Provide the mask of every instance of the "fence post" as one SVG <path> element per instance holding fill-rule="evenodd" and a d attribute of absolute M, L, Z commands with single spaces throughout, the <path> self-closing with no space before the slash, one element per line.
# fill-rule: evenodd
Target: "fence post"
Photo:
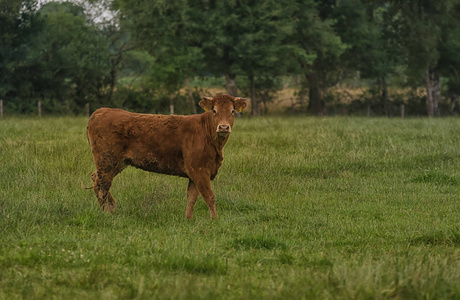
<path fill-rule="evenodd" d="M 41 101 L 38 101 L 38 116 L 41 117 L 42 116 L 42 112 Z"/>
<path fill-rule="evenodd" d="M 370 104 L 368 104 L 367 107 L 367 117 L 370 117 L 371 107 L 370 109 Z"/>
<path fill-rule="evenodd" d="M 405 110 L 405 106 L 406 105 L 402 104 L 400 106 L 400 112 L 401 118 L 404 118 Z"/>
<path fill-rule="evenodd" d="M 3 118 L 3 100 L 0 100 L 0 118 Z"/>
<path fill-rule="evenodd" d="M 86 103 L 85 105 L 85 109 L 86 117 L 89 117 L 90 115 L 90 103 Z"/>

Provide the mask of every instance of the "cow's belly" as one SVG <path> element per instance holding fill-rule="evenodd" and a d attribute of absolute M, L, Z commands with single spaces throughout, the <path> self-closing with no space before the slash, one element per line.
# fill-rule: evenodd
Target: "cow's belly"
<path fill-rule="evenodd" d="M 146 171 L 162 174 L 184 177 L 189 178 L 185 171 L 182 163 L 176 160 L 168 161 L 162 161 L 158 159 L 152 157 L 152 158 L 147 157 L 138 159 L 134 158 L 127 158 L 124 163 Z"/>

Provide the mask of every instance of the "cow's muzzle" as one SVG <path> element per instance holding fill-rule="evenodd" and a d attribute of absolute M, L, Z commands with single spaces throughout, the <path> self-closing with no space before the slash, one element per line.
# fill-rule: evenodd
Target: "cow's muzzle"
<path fill-rule="evenodd" d="M 217 133 L 223 135 L 229 134 L 231 133 L 231 129 L 230 125 L 226 124 L 222 124 L 218 125 L 217 129 Z"/>

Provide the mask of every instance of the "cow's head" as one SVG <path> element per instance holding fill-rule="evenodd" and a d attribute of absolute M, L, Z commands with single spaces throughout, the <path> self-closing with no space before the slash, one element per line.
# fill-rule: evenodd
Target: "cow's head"
<path fill-rule="evenodd" d="M 246 106 L 245 98 L 235 97 L 228 95 L 218 95 L 214 97 L 204 97 L 198 104 L 206 111 L 213 112 L 212 118 L 212 122 L 217 134 L 220 135 L 228 135 L 231 131 L 234 121 L 235 113 L 242 111 Z"/>

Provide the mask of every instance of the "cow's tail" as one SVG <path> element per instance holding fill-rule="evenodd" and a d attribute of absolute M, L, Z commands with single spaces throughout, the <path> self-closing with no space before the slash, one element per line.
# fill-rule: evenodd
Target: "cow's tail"
<path fill-rule="evenodd" d="M 89 187 L 86 187 L 83 183 L 82 181 L 81 183 L 81 187 L 84 189 L 93 189 L 94 187 L 94 183 L 93 186 Z"/>
<path fill-rule="evenodd" d="M 96 171 L 92 173 L 91 178 L 93 181 L 93 186 L 89 187 L 86 187 L 83 183 L 82 181 L 81 183 L 81 187 L 84 189 L 93 189 L 96 183 L 96 181 L 97 171 Z"/>

